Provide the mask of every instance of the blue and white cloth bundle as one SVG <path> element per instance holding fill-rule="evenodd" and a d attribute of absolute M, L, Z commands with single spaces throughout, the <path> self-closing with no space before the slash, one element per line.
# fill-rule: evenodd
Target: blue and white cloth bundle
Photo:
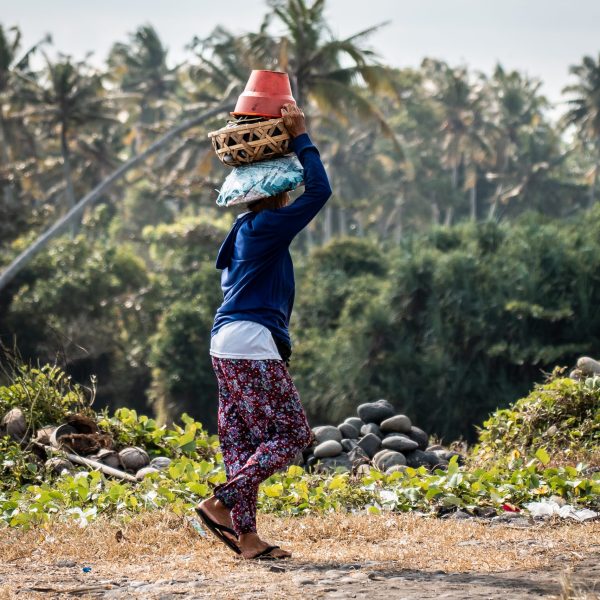
<path fill-rule="evenodd" d="M 260 199 L 276 195 L 281 192 L 294 190 L 303 183 L 304 172 L 299 160 L 293 153 L 282 157 L 234 167 L 231 172 L 226 178 L 217 198 L 217 206 L 228 207 L 253 202 Z"/>

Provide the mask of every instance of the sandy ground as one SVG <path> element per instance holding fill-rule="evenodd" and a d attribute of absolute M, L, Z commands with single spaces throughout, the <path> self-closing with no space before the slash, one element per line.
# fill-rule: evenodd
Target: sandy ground
<path fill-rule="evenodd" d="M 185 519 L 165 512 L 140 516 L 126 524 L 101 520 L 84 529 L 58 524 L 28 532 L 0 529 L 0 599 L 81 598 L 137 598 L 163 600 L 185 598 L 253 599 L 338 598 L 401 599 L 465 599 L 570 598 L 579 600 L 600 598 L 600 523 L 559 522 L 535 523 L 524 518 L 499 522 L 426 518 L 415 515 L 335 515 L 289 519 L 262 516 L 259 527 L 268 539 L 294 551 L 292 560 L 271 562 L 242 561 L 211 537 L 198 534 Z"/>

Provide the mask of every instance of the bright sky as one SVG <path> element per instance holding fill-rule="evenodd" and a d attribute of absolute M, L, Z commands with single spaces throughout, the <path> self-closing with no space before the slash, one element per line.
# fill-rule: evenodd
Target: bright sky
<path fill-rule="evenodd" d="M 544 92 L 552 102 L 560 102 L 560 90 L 568 81 L 568 66 L 580 61 L 584 54 L 598 55 L 600 51 L 600 0 L 328 0 L 327 12 L 332 29 L 338 36 L 346 36 L 383 21 L 390 21 L 389 25 L 373 35 L 371 44 L 385 62 L 399 67 L 417 66 L 425 56 L 443 59 L 452 64 L 463 63 L 489 73 L 498 60 L 507 68 L 517 68 L 544 80 Z M 25 44 L 32 44 L 49 31 L 53 36 L 55 48 L 80 59 L 91 50 L 94 62 L 102 62 L 114 41 L 126 41 L 128 33 L 141 24 L 150 23 L 156 28 L 171 52 L 173 63 L 185 58 L 184 47 L 194 35 L 205 36 L 219 23 L 236 32 L 256 29 L 267 9 L 264 0 L 101 0 L 0 0 L 0 22 L 5 26 L 19 25 L 23 33 Z"/>

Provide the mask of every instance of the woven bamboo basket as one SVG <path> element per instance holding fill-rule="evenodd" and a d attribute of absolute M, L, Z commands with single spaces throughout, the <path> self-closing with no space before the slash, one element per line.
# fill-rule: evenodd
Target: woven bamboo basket
<path fill-rule="evenodd" d="M 283 124 L 283 119 L 278 119 L 250 121 L 244 122 L 234 121 L 224 128 L 208 133 L 215 151 L 219 159 L 226 165 L 232 167 L 278 157 L 287 154 L 289 150 L 290 137 Z"/>

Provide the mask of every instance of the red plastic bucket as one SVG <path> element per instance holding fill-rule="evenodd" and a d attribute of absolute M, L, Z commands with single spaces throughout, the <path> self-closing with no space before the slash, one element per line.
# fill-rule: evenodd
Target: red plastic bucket
<path fill-rule="evenodd" d="M 264 70 L 253 70 L 243 92 L 239 97 L 234 110 L 231 114 L 235 116 L 258 116 L 268 118 L 281 117 L 281 107 L 287 103 L 295 103 L 291 90 L 290 82 L 287 73 L 283 72 Z"/>

